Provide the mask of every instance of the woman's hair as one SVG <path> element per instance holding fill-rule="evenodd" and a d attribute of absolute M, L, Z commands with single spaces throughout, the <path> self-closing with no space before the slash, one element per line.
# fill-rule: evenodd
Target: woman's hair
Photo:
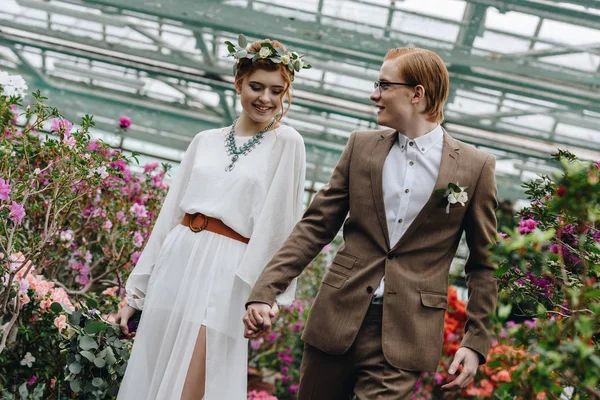
<path fill-rule="evenodd" d="M 384 58 L 385 61 L 390 60 L 396 60 L 400 72 L 400 76 L 408 83 L 416 85 L 422 85 L 425 89 L 425 94 L 427 102 L 426 113 L 430 122 L 443 122 L 443 106 L 448 97 L 449 91 L 449 75 L 442 59 L 434 52 L 429 50 L 418 48 L 394 48 L 389 50 Z"/>
<path fill-rule="evenodd" d="M 295 75 L 289 70 L 287 66 L 282 63 L 273 63 L 269 58 L 260 58 L 255 61 L 247 58 L 241 58 L 236 65 L 235 82 L 241 84 L 243 80 L 255 71 L 260 69 L 268 71 L 275 71 L 279 70 L 286 85 L 286 87 L 280 98 L 280 105 L 282 112 L 278 118 L 278 122 L 288 112 L 291 106 L 292 97 L 290 92 L 292 83 Z M 257 53 L 260 51 L 262 43 L 269 43 L 275 49 L 280 48 L 287 53 L 286 48 L 279 41 L 267 39 L 252 42 L 248 47 L 248 51 Z M 287 101 L 287 107 L 283 112 L 284 95 Z"/>

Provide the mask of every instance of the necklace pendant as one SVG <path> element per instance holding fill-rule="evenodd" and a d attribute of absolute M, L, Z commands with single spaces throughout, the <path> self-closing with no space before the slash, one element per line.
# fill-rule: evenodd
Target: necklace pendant
<path fill-rule="evenodd" d="M 230 164 L 226 167 L 225 166 L 225 171 L 228 172 L 232 171 L 234 168 L 234 164 L 233 162 Z"/>

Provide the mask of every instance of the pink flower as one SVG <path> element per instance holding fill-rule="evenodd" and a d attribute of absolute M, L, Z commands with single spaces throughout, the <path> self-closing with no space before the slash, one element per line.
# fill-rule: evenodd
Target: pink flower
<path fill-rule="evenodd" d="M 70 135 L 70 132 L 72 128 L 72 124 L 67 120 L 60 118 L 57 118 L 53 119 L 52 124 L 50 129 L 52 133 L 58 134 L 59 133 L 63 133 L 65 136 Z"/>
<path fill-rule="evenodd" d="M 260 339 L 252 340 L 250 341 L 250 345 L 252 349 L 256 350 L 259 349 L 264 341 L 264 339 L 262 338 L 258 338 Z"/>
<path fill-rule="evenodd" d="M 527 234 L 533 232 L 536 228 L 539 223 L 533 219 L 526 219 L 522 218 L 519 224 L 519 225 L 518 229 L 521 234 Z"/>
<path fill-rule="evenodd" d="M 288 389 L 291 394 L 293 394 L 297 392 L 299 388 L 299 384 L 294 384 L 290 386 L 289 387 Z"/>
<path fill-rule="evenodd" d="M 66 328 L 67 326 L 67 320 L 65 315 L 60 315 L 60 316 L 54 319 L 54 325 L 58 328 L 59 332 Z"/>
<path fill-rule="evenodd" d="M 102 224 L 104 225 L 102 225 L 105 230 L 109 231 L 112 227 L 113 226 L 112 222 L 108 219 Z"/>
<path fill-rule="evenodd" d="M 22 307 L 30 302 L 30 299 L 28 295 L 26 294 L 24 294 L 20 297 L 19 302 L 19 308 L 21 309 Z"/>
<path fill-rule="evenodd" d="M 96 169 L 96 171 L 100 176 L 103 179 L 107 178 L 109 176 L 109 172 L 108 174 L 107 170 L 106 166 L 101 166 Z"/>
<path fill-rule="evenodd" d="M 137 251 L 133 253 L 131 257 L 132 261 L 133 264 L 136 265 L 142 253 Z"/>
<path fill-rule="evenodd" d="M 54 388 L 56 384 L 57 380 L 54 378 L 53 377 L 50 381 L 50 388 Z"/>
<path fill-rule="evenodd" d="M 65 136 L 63 140 L 61 141 L 69 147 L 72 148 L 76 143 L 75 138 L 72 136 L 65 134 Z"/>
<path fill-rule="evenodd" d="M 144 173 L 148 173 L 153 171 L 160 166 L 158 162 L 153 162 L 155 163 L 148 163 L 145 165 L 144 166 Z"/>
<path fill-rule="evenodd" d="M 20 225 L 22 221 L 26 214 L 23 206 L 13 201 L 12 200 L 12 204 L 9 209 L 10 211 L 10 218 L 18 224 Z"/>
<path fill-rule="evenodd" d="M 96 151 L 100 149 L 102 148 L 100 147 L 102 146 L 98 145 L 98 140 L 94 139 L 89 142 L 87 149 L 89 151 Z"/>
<path fill-rule="evenodd" d="M 125 215 L 123 211 L 119 211 L 118 213 L 117 211 L 116 217 L 121 223 L 126 224 L 128 223 L 128 221 L 125 217 Z"/>
<path fill-rule="evenodd" d="M 37 377 L 34 375 L 29 379 L 28 384 L 29 386 L 33 385 L 37 381 Z"/>
<path fill-rule="evenodd" d="M 148 217 L 147 212 L 147 210 L 145 206 L 138 203 L 135 203 L 130 209 L 131 213 L 136 215 L 137 218 L 146 218 Z"/>
<path fill-rule="evenodd" d="M 6 182 L 4 179 L 0 178 L 0 200 L 9 200 L 9 194 L 11 190 L 11 187 L 7 180 Z"/>
<path fill-rule="evenodd" d="M 130 117 L 126 116 L 121 116 L 119 122 L 119 126 L 124 129 L 128 129 L 130 127 L 132 122 Z"/>
<path fill-rule="evenodd" d="M 269 333 L 271 334 L 267 335 L 266 340 L 268 342 L 272 342 L 278 339 L 279 337 L 279 333 L 273 332 L 275 333 Z"/>
<path fill-rule="evenodd" d="M 52 301 L 48 299 L 47 299 L 40 301 L 40 308 L 42 311 L 43 312 L 47 311 L 50 307 L 52 303 Z"/>
<path fill-rule="evenodd" d="M 134 246 L 139 248 L 140 247 L 143 245 L 144 238 L 143 237 L 139 231 L 137 231 L 134 233 L 133 244 Z"/>
<path fill-rule="evenodd" d="M 105 289 L 102 293 L 104 295 L 110 296 L 114 296 L 118 290 L 120 288 L 117 286 L 113 286 L 113 287 Z"/>

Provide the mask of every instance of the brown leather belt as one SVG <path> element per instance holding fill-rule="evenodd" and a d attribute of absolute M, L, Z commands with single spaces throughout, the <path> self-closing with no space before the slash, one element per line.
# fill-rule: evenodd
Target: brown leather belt
<path fill-rule="evenodd" d="M 195 233 L 205 230 L 242 242 L 248 244 L 249 239 L 241 235 L 226 225 L 220 220 L 215 218 L 206 216 L 200 212 L 195 214 L 186 214 L 182 220 L 181 224 L 190 228 Z"/>

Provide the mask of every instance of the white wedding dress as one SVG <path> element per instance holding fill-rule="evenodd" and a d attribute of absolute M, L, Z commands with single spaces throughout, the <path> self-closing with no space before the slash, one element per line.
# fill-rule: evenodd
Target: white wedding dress
<path fill-rule="evenodd" d="M 207 370 L 205 400 L 245 400 L 247 389 L 247 341 L 243 336 L 244 306 L 251 288 L 261 271 L 291 232 L 302 213 L 305 169 L 305 148 L 300 134 L 291 127 L 281 126 L 274 131 L 267 132 L 262 141 L 247 155 L 241 155 L 232 171 L 226 173 L 225 168 L 230 162 L 224 146 L 228 128 L 205 131 L 195 136 L 186 153 L 167 196 L 148 242 L 126 285 L 129 304 L 143 311 L 127 370 L 118 395 L 118 400 L 179 400 L 201 324 L 207 327 Z M 185 213 L 200 212 L 219 219 L 240 234 L 251 239 L 247 244 L 207 231 L 195 233 L 180 223 Z M 292 304 L 296 281 L 277 299 L 281 305 Z M 236 137 L 236 146 L 240 146 L 250 138 Z"/>

